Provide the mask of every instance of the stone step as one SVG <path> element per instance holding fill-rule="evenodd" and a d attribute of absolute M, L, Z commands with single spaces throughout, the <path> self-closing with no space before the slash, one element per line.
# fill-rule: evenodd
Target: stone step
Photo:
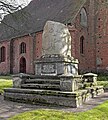
<path fill-rule="evenodd" d="M 27 78 L 34 79 L 59 79 L 61 77 L 57 75 L 58 76 L 53 75 L 55 76 L 51 75 L 31 75 Z"/>
<path fill-rule="evenodd" d="M 56 84 L 60 85 L 60 80 L 48 79 L 27 79 L 26 78 L 25 83 L 32 83 L 45 84 L 49 83 L 50 84 Z"/>
<path fill-rule="evenodd" d="M 60 90 L 60 85 L 56 85 L 48 84 L 36 84 L 30 83 L 32 84 L 28 83 L 30 84 L 26 83 L 28 84 L 23 84 L 22 83 L 21 88 L 25 88 L 38 89 L 45 89 L 56 90 Z"/>
<path fill-rule="evenodd" d="M 4 91 L 5 92 L 19 93 L 30 94 L 35 94 L 46 95 L 47 94 L 52 95 L 63 96 L 61 97 L 65 96 L 66 97 L 78 95 L 78 91 L 76 95 L 76 92 L 68 92 L 62 91 L 58 91 L 54 90 L 56 91 L 50 90 L 36 89 L 30 89 L 16 88 L 5 88 Z M 85 91 L 87 91 L 86 89 Z M 80 93 L 79 92 L 79 94 L 80 94 Z"/>
<path fill-rule="evenodd" d="M 81 93 L 78 94 L 78 91 L 77 93 L 73 92 L 69 92 L 57 91 L 48 90 L 28 89 L 12 88 L 7 88 L 9 89 L 4 89 L 4 99 L 6 100 L 10 100 L 16 102 L 21 102 L 33 104 L 41 104 L 41 105 L 43 104 L 57 106 L 62 106 L 73 107 L 77 107 L 82 104 L 82 101 L 81 103 L 82 97 L 81 100 L 80 99 L 76 99 L 76 98 L 80 98 L 81 94 L 80 96 Z M 80 102 L 78 102 L 79 100 Z"/>
<path fill-rule="evenodd" d="M 28 89 L 12 88 L 8 88 L 4 89 L 4 99 L 6 100 L 10 100 L 16 102 L 21 102 L 33 104 L 41 104 L 41 105 L 43 104 L 57 106 L 75 107 L 73 108 L 78 107 L 83 103 L 93 97 L 93 96 L 90 91 L 89 89 L 77 91 L 75 92 L 69 92 L 59 91 L 49 90 L 33 89 Z M 93 91 L 95 92 L 94 94 L 98 95 L 104 93 L 103 88 L 99 87 L 96 87 L 100 90 L 98 91 Z M 96 93 L 99 92 L 99 94 Z"/>

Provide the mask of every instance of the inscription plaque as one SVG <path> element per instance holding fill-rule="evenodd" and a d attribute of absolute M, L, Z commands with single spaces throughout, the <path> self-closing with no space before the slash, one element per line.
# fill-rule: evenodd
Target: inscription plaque
<path fill-rule="evenodd" d="M 41 69 L 41 73 L 44 74 L 52 74 L 56 73 L 56 65 L 54 64 L 42 64 Z"/>

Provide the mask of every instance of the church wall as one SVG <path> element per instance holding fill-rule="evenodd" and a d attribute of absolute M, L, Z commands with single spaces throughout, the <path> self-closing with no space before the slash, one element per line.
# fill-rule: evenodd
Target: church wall
<path fill-rule="evenodd" d="M 34 73 L 33 68 L 33 40 L 32 36 L 28 35 L 26 36 L 20 37 L 13 40 L 13 74 L 18 73 L 19 73 L 20 69 L 20 61 L 21 57 L 24 57 L 26 60 L 26 73 L 33 74 Z M 24 53 L 20 54 L 20 45 L 22 42 L 26 43 L 26 53 Z"/>
<path fill-rule="evenodd" d="M 106 4 L 104 3 L 108 1 L 105 0 L 99 0 L 98 3 L 99 3 L 96 8 L 97 8 L 96 10 L 97 12 L 95 22 L 96 20 L 96 33 L 95 31 L 96 35 L 96 58 L 97 72 L 100 73 L 108 73 L 108 4 Z"/>
<path fill-rule="evenodd" d="M 41 57 L 42 53 L 42 32 L 38 32 L 37 34 L 36 32 L 36 36 L 35 40 L 36 38 L 35 43 L 36 41 L 35 45 L 36 43 L 35 54 L 35 60 L 36 60 Z"/>
<path fill-rule="evenodd" d="M 74 25 L 76 29 L 75 36 L 76 36 L 74 40 L 75 42 L 74 41 L 75 45 L 75 59 L 76 57 L 79 61 L 79 70 L 81 73 L 88 72 L 96 72 L 96 63 L 95 58 L 96 60 L 95 50 L 96 52 L 95 44 L 95 40 L 93 36 L 94 36 L 94 1 L 92 0 L 93 1 L 88 1 L 84 6 L 83 8 L 86 10 L 87 16 L 87 26 L 82 26 L 80 22 L 81 17 L 80 19 L 81 12 L 80 14 L 80 11 L 76 18 L 74 24 Z M 80 53 L 80 39 L 83 35 L 84 39 L 83 48 L 83 53 L 84 54 Z"/>
<path fill-rule="evenodd" d="M 5 61 L 1 62 L 1 60 L 0 60 L 0 74 L 9 74 L 10 73 L 10 41 L 8 41 L 7 40 L 0 43 L 0 49 L 1 47 L 5 47 Z M 1 58 L 0 59 L 1 59 Z"/>

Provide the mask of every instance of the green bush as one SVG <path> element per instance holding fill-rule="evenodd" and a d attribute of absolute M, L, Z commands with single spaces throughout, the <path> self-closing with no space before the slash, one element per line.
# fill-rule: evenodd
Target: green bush
<path fill-rule="evenodd" d="M 103 75 L 99 75 L 98 77 L 98 81 L 108 81 L 108 76 L 106 75 L 107 76 Z"/>
<path fill-rule="evenodd" d="M 106 75 L 99 75 L 98 78 L 97 84 L 101 86 L 105 86 L 103 87 L 108 88 L 108 76 Z"/>

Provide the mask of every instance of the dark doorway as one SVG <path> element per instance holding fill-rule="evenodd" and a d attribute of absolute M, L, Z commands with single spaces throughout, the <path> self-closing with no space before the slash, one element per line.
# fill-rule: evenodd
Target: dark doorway
<path fill-rule="evenodd" d="M 26 59 L 23 57 L 21 57 L 20 62 L 20 73 L 26 73 Z"/>

